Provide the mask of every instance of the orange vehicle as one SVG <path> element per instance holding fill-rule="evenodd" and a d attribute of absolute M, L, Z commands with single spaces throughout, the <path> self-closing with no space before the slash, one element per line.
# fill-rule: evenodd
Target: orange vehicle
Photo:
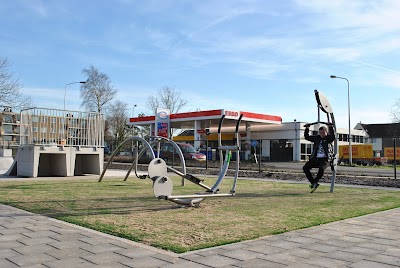
<path fill-rule="evenodd" d="M 375 164 L 377 165 L 381 165 L 383 161 L 382 162 L 383 158 L 379 157 L 374 157 L 374 153 L 373 149 L 372 144 L 355 144 L 351 146 L 352 148 L 352 161 L 354 164 L 363 165 L 365 166 L 369 164 L 371 166 Z M 347 145 L 340 145 L 339 148 L 339 161 L 342 162 L 348 163 L 349 161 L 349 146 Z"/>

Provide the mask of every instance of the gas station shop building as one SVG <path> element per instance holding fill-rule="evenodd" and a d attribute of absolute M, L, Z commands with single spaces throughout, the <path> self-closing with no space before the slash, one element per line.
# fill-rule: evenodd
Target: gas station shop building
<path fill-rule="evenodd" d="M 282 122 L 282 118 L 276 115 L 264 114 L 242 111 L 235 111 L 224 109 L 211 110 L 171 114 L 169 116 L 170 128 L 183 130 L 180 135 L 172 137 L 175 142 L 184 142 L 191 143 L 197 149 L 205 149 L 208 145 L 208 150 L 212 150 L 218 147 L 217 140 L 218 125 L 223 114 L 226 115 L 221 129 L 223 144 L 233 144 L 235 127 L 240 114 L 244 114 L 239 128 L 239 132 L 241 137 L 242 158 L 247 160 L 255 150 L 259 155 L 261 148 L 261 156 L 264 160 L 275 161 L 295 161 L 308 160 L 307 156 L 311 154 L 313 145 L 304 139 L 304 126 L 305 122 Z M 154 136 L 156 129 L 156 115 L 140 117 L 130 118 L 130 125 L 135 126 L 150 126 L 151 135 Z M 351 129 L 351 133 L 354 144 L 363 143 L 368 136 L 364 130 Z M 339 138 L 339 145 L 347 145 L 348 129 L 339 128 L 337 131 Z M 311 134 L 316 135 L 318 132 L 318 124 L 310 127 Z"/>

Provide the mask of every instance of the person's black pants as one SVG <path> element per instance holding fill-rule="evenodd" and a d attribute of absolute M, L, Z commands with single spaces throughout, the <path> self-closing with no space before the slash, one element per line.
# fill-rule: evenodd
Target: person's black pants
<path fill-rule="evenodd" d="M 329 166 L 328 160 L 325 158 L 312 158 L 303 166 L 303 170 L 307 178 L 310 182 L 311 184 L 318 183 L 318 182 L 322 177 L 326 168 Z M 311 171 L 312 168 L 318 168 L 318 173 L 314 180 L 313 176 L 310 171 Z"/>

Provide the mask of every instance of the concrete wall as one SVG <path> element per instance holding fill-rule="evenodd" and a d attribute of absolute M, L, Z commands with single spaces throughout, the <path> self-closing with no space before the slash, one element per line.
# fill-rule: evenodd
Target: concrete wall
<path fill-rule="evenodd" d="M 18 151 L 15 161 L 16 161 L 16 175 L 14 170 L 10 170 L 8 175 L 15 175 L 23 177 L 58 176 L 71 176 L 89 174 L 100 174 L 102 170 L 102 166 L 104 154 L 104 149 L 102 148 L 64 147 L 60 146 L 21 146 Z"/>

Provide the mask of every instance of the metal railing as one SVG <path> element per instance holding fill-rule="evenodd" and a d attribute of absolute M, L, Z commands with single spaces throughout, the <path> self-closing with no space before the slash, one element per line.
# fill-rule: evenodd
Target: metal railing
<path fill-rule="evenodd" d="M 21 146 L 28 145 L 51 145 L 74 146 L 100 147 L 104 147 L 104 127 L 105 123 L 104 114 L 93 112 L 69 111 L 65 110 L 41 108 L 31 108 L 22 110 L 21 111 L 20 138 Z"/>

